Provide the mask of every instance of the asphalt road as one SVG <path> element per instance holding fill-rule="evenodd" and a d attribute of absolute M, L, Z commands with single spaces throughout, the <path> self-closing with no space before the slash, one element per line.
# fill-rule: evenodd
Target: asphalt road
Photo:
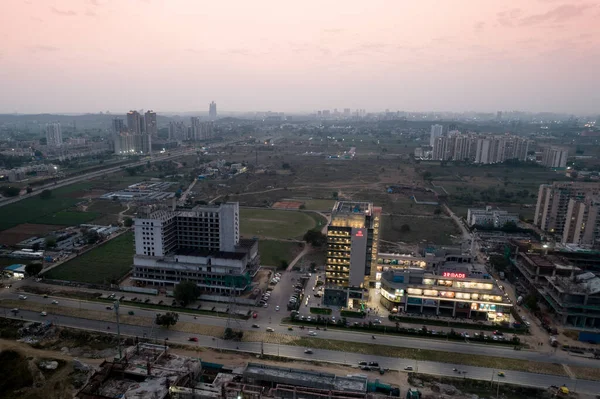
<path fill-rule="evenodd" d="M 376 343 L 380 345 L 463 353 L 478 356 L 487 356 L 508 358 L 540 362 L 547 362 L 586 367 L 596 368 L 600 367 L 600 361 L 581 357 L 571 356 L 562 351 L 546 353 L 525 350 L 515 351 L 510 345 L 506 346 L 465 342 L 448 341 L 441 339 L 407 337 L 392 335 L 377 335 Z M 263 312 L 268 309 L 256 309 L 260 316 L 256 319 L 239 320 L 239 327 L 246 330 L 253 330 L 252 324 L 258 323 L 263 331 L 267 327 L 272 327 L 277 333 L 300 336 L 307 336 L 309 329 L 288 331 L 288 326 L 280 324 L 280 319 L 288 313 L 283 306 L 280 311 Z M 358 341 L 371 342 L 371 334 L 367 333 L 329 329 L 316 331 L 318 338 L 357 342 Z M 105 308 L 109 304 L 103 303 L 58 298 L 59 306 L 80 309 L 85 309 L 96 312 L 105 312 L 113 314 L 114 312 Z M 197 315 L 195 319 L 191 314 L 180 313 L 179 321 L 224 327 L 227 323 L 227 318 L 221 317 Z M 133 310 L 136 316 L 147 317 L 153 319 L 158 310 L 149 310 L 121 304 L 121 314 L 126 314 L 129 310 Z M 27 301 L 46 304 L 46 311 L 52 317 L 52 307 L 57 305 L 51 305 L 52 298 L 44 298 L 38 295 L 27 294 Z M 0 291 L 0 298 L 18 300 L 19 292 Z M 282 282 L 282 292 L 278 299 L 287 301 L 286 284 Z M 81 323 L 87 323 L 88 319 L 79 319 Z M 278 302 L 273 302 L 269 307 L 273 307 Z M 40 319 L 40 315 L 35 314 L 35 319 Z M 272 294 L 272 300 L 277 299 Z M 105 324 L 102 329 L 107 329 Z"/>
<path fill-rule="evenodd" d="M 397 370 L 402 370 L 410 365 L 416 372 L 434 375 L 458 376 L 452 369 L 456 368 L 467 373 L 463 376 L 473 379 L 490 381 L 490 385 L 497 382 L 545 388 L 551 385 L 560 385 L 564 384 L 577 392 L 592 394 L 600 393 L 600 382 L 584 380 L 575 380 L 564 377 L 540 374 L 511 371 L 505 371 L 505 377 L 497 377 L 497 370 L 487 368 L 467 366 L 407 359 L 363 355 L 352 353 L 324 350 L 314 350 L 312 355 L 303 353 L 308 348 L 274 344 L 262 344 L 258 342 L 235 342 L 197 335 L 198 342 L 189 342 L 190 334 L 158 328 L 154 328 L 126 325 L 121 325 L 120 334 L 141 337 L 150 337 L 162 342 L 195 345 L 207 347 L 260 354 L 285 357 L 297 359 L 329 362 L 352 365 L 357 365 L 359 361 L 377 361 L 381 367 Z M 70 327 L 104 332 L 115 333 L 117 328 L 115 323 L 109 323 L 109 330 L 106 322 L 61 316 L 51 316 L 43 317 L 35 312 L 21 310 L 20 315 L 23 319 L 36 321 L 51 320 L 59 325 Z M 375 379 L 379 372 L 370 372 L 359 370 L 358 372 L 367 374 Z"/>

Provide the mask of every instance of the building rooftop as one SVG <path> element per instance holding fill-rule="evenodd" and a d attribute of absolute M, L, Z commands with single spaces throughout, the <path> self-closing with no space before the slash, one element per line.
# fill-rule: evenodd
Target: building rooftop
<path fill-rule="evenodd" d="M 600 293 L 600 278 L 593 273 L 587 272 L 576 276 L 572 279 L 565 277 L 556 276 L 547 278 L 551 283 L 562 291 L 569 294 L 583 294 L 594 295 Z"/>
<path fill-rule="evenodd" d="M 314 372 L 297 369 L 272 366 L 261 364 L 249 363 L 242 375 L 246 378 L 273 382 L 279 384 L 284 384 L 301 386 L 322 389 L 327 389 L 339 391 L 356 392 L 366 392 L 367 386 L 367 378 L 359 376 L 345 377 L 336 376 L 335 374 Z"/>
<path fill-rule="evenodd" d="M 332 213 L 347 214 L 358 214 L 371 215 L 373 208 L 373 204 L 368 202 L 341 201 L 335 203 Z"/>
<path fill-rule="evenodd" d="M 7 270 L 15 272 L 15 271 L 19 272 L 22 271 L 24 272 L 25 270 L 25 266 L 27 265 L 21 264 L 14 264 L 9 266 L 8 266 L 3 270 Z"/>

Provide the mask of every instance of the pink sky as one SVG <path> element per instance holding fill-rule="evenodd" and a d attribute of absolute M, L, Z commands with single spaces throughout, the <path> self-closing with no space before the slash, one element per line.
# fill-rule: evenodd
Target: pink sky
<path fill-rule="evenodd" d="M 600 1 L 577 0 L 342 0 L 235 0 L 1 0 L 0 23 L 0 112 L 119 112 L 141 108 L 162 111 L 206 111 L 212 99 L 225 111 L 311 111 L 329 108 L 364 108 L 372 112 L 383 109 L 415 111 L 513 110 L 600 113 Z"/>

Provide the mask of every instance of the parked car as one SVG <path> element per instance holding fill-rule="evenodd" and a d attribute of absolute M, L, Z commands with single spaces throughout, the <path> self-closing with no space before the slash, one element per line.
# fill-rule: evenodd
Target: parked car
<path fill-rule="evenodd" d="M 112 306 L 106 306 L 106 310 L 112 310 L 113 309 Z"/>
<path fill-rule="evenodd" d="M 198 342 L 198 338 L 196 337 L 189 337 L 188 341 L 197 342 Z"/>
<path fill-rule="evenodd" d="M 19 299 L 22 300 L 26 300 L 27 298 L 27 296 L 21 295 L 19 295 Z"/>
<path fill-rule="evenodd" d="M 379 366 L 378 362 L 368 362 L 368 365 L 374 367 L 379 367 Z"/>
<path fill-rule="evenodd" d="M 403 369 L 406 371 L 413 371 L 413 367 L 411 366 L 407 366 Z"/>
<path fill-rule="evenodd" d="M 268 332 L 274 332 L 275 330 L 271 327 L 269 327 L 265 330 Z"/>
<path fill-rule="evenodd" d="M 278 304 L 275 308 L 276 311 L 279 311 L 280 310 L 280 306 Z"/>
<path fill-rule="evenodd" d="M 252 317 L 256 319 L 258 315 L 256 312 L 253 312 Z"/>
<path fill-rule="evenodd" d="M 365 361 L 361 361 L 357 364 L 360 366 L 366 366 L 368 363 Z"/>

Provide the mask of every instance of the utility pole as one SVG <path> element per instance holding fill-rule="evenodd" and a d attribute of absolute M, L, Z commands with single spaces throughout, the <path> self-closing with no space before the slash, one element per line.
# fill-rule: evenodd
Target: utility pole
<path fill-rule="evenodd" d="M 120 337 L 120 333 L 119 312 L 119 300 L 114 301 L 114 308 L 116 316 L 117 329 L 118 349 L 119 356 L 119 360 L 122 360 L 122 351 Z"/>

